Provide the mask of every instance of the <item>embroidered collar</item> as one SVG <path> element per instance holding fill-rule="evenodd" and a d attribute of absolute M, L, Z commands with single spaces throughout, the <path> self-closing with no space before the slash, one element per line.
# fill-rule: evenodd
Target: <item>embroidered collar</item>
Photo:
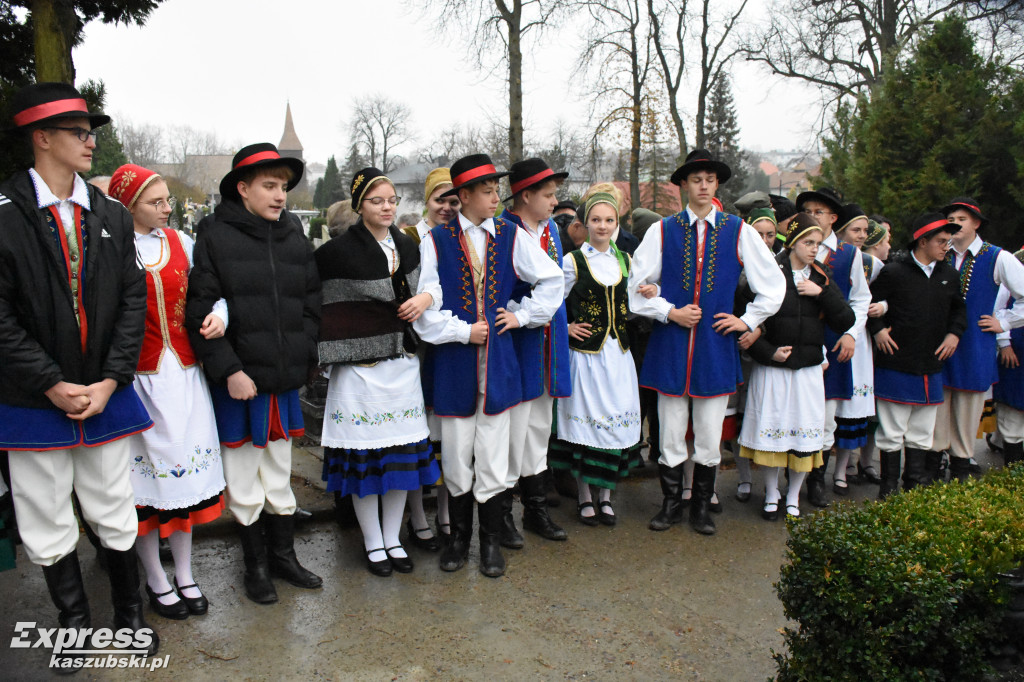
<path fill-rule="evenodd" d="M 421 220 L 416 226 L 416 230 L 419 237 L 421 241 L 425 238 L 432 228 L 428 224 L 425 219 L 421 219 Z"/>
<path fill-rule="evenodd" d="M 37 199 L 38 208 L 42 209 L 59 204 L 63 201 L 55 195 L 34 168 L 29 168 L 29 174 L 33 183 Z M 91 210 L 91 206 L 87 186 L 84 180 L 76 173 L 74 177 L 72 193 L 68 200 L 78 205 L 85 210 Z"/>
<path fill-rule="evenodd" d="M 590 257 L 610 256 L 613 258 L 615 257 L 611 245 L 604 251 L 600 251 L 587 241 L 582 247 L 581 247 L 585 256 Z"/>
<path fill-rule="evenodd" d="M 703 220 L 709 224 L 715 224 L 717 216 L 717 210 L 713 205 L 711 210 Z M 687 203 L 686 212 L 688 220 L 691 225 L 695 225 L 699 219 Z"/>
<path fill-rule="evenodd" d="M 484 230 L 493 238 L 495 235 L 494 221 L 493 217 L 486 219 L 481 225 L 475 225 L 464 216 L 460 211 L 458 215 L 460 225 L 463 231 L 466 231 L 473 227 L 478 227 Z"/>

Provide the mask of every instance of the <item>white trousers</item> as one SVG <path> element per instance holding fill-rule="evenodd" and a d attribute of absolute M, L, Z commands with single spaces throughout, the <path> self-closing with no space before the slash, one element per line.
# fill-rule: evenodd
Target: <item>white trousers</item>
<path fill-rule="evenodd" d="M 546 391 L 536 399 L 521 403 L 510 410 L 510 435 L 508 487 L 514 486 L 520 477 L 531 476 L 541 473 L 547 468 L 547 453 L 551 432 L 554 400 Z"/>
<path fill-rule="evenodd" d="M 825 400 L 825 424 L 823 438 L 822 452 L 826 453 L 833 447 L 835 440 L 835 434 L 837 426 L 836 417 L 837 409 L 840 401 L 836 399 Z"/>
<path fill-rule="evenodd" d="M 985 393 L 944 388 L 944 401 L 939 407 L 935 427 L 933 443 L 931 449 L 936 451 L 947 450 L 951 456 L 966 459 L 972 457 L 980 421 L 984 409 Z"/>
<path fill-rule="evenodd" d="M 686 443 L 686 435 L 689 419 L 692 412 L 694 439 L 693 462 L 708 466 L 717 466 L 721 459 L 721 440 L 723 423 L 729 400 L 729 395 L 710 398 L 677 397 L 658 394 L 658 414 L 660 425 L 660 443 L 661 455 L 658 462 L 671 467 L 679 466 L 689 458 Z"/>
<path fill-rule="evenodd" d="M 100 446 L 46 451 L 10 451 L 9 456 L 12 491 L 19 529 L 27 555 L 33 563 L 44 566 L 52 565 L 76 549 L 79 536 L 79 525 L 74 513 L 71 495 L 73 489 L 78 497 L 84 519 L 95 531 L 104 547 L 123 552 L 133 547 L 137 534 L 138 522 L 130 478 L 129 439 L 123 438 Z"/>
<path fill-rule="evenodd" d="M 292 442 L 290 438 L 268 441 L 266 448 L 258 448 L 248 442 L 237 448 L 222 448 L 221 452 L 227 489 L 228 507 L 238 523 L 248 526 L 257 521 L 265 506 L 270 513 L 277 515 L 292 515 L 296 508 L 296 501 L 290 484 L 292 455 Z"/>
<path fill-rule="evenodd" d="M 996 403 L 997 417 L 997 429 L 1004 442 L 1013 444 L 1024 442 L 1024 412 L 1002 403 Z"/>
<path fill-rule="evenodd" d="M 485 415 L 484 410 L 484 396 L 481 392 L 478 396 L 476 413 L 465 418 L 441 417 L 442 463 L 445 483 L 451 495 L 456 496 L 472 493 L 477 501 L 482 503 L 507 489 L 509 462 L 510 430 L 510 409 L 497 415 Z"/>
<path fill-rule="evenodd" d="M 899 452 L 904 446 L 925 450 L 931 450 L 939 405 L 913 405 L 877 400 L 876 413 L 879 423 L 875 438 L 878 449 L 882 451 Z"/>

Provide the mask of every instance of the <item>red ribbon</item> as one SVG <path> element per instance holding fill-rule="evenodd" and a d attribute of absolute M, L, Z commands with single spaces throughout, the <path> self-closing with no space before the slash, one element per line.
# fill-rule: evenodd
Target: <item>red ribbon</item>
<path fill-rule="evenodd" d="M 266 151 L 257 153 L 245 158 L 236 164 L 235 168 L 246 166 L 261 161 L 269 159 L 281 159 L 279 153 L 272 151 Z"/>
<path fill-rule="evenodd" d="M 460 187 L 473 180 L 482 176 L 497 173 L 495 166 L 491 165 L 485 165 L 472 169 L 468 170 L 458 175 L 453 178 L 453 183 L 456 187 Z"/>
<path fill-rule="evenodd" d="M 956 206 L 963 206 L 972 209 L 976 213 L 980 215 L 981 213 L 980 208 L 976 206 L 963 202 L 956 202 L 951 205 Z"/>
<path fill-rule="evenodd" d="M 913 239 L 916 240 L 925 234 L 936 228 L 949 224 L 949 221 L 945 219 L 941 219 L 928 224 L 920 228 L 913 233 Z"/>
<path fill-rule="evenodd" d="M 84 118 L 88 116 L 87 105 L 84 99 L 67 99 L 48 102 L 26 109 L 14 115 L 13 120 L 16 126 L 24 126 L 60 114 L 72 112 L 81 112 Z"/>
<path fill-rule="evenodd" d="M 523 190 L 539 182 L 545 178 L 554 175 L 554 171 L 548 168 L 528 178 L 512 183 L 511 189 L 513 194 L 517 194 Z"/>

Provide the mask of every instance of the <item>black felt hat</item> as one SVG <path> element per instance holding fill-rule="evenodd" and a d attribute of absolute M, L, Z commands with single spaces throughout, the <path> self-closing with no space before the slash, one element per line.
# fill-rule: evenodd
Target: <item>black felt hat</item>
<path fill-rule="evenodd" d="M 509 170 L 509 180 L 511 188 L 511 196 L 506 201 L 523 191 L 549 180 L 563 180 L 569 176 L 568 172 L 554 172 L 544 160 L 534 157 L 513 163 Z"/>
<path fill-rule="evenodd" d="M 988 220 L 981 211 L 978 203 L 973 197 L 961 196 L 955 198 L 946 206 L 941 209 L 942 213 L 947 216 L 954 211 L 959 210 L 964 210 L 970 213 L 980 220 L 982 225 L 986 224 Z"/>
<path fill-rule="evenodd" d="M 509 172 L 499 172 L 495 167 L 489 156 L 485 154 L 473 154 L 459 159 L 454 162 L 450 169 L 454 187 L 440 196 L 456 196 L 459 189 L 475 183 L 491 180 L 495 180 L 508 176 Z"/>
<path fill-rule="evenodd" d="M 364 196 L 371 186 L 382 179 L 391 181 L 382 171 L 374 167 L 366 167 L 356 172 L 352 179 L 350 186 L 351 203 L 352 209 L 358 211 Z"/>
<path fill-rule="evenodd" d="M 796 203 L 796 210 L 800 212 L 807 201 L 816 201 L 824 204 L 830 207 L 837 215 L 841 212 L 843 205 L 842 197 L 839 192 L 829 187 L 824 187 L 819 189 L 804 191 L 797 196 Z"/>
<path fill-rule="evenodd" d="M 219 190 L 222 198 L 239 199 L 237 184 L 243 175 L 254 168 L 285 166 L 292 170 L 293 176 L 287 186 L 287 192 L 293 189 L 300 183 L 304 170 L 304 162 L 300 159 L 289 157 L 282 157 L 275 146 L 270 143 L 256 143 L 242 148 L 233 157 L 231 171 L 220 181 Z"/>
<path fill-rule="evenodd" d="M 798 213 L 789 224 L 785 240 L 785 244 L 790 248 L 802 236 L 813 230 L 817 230 L 822 231 L 819 222 L 812 216 L 805 213 Z"/>
<path fill-rule="evenodd" d="M 575 203 L 571 200 L 563 200 L 558 203 L 555 207 L 554 211 L 556 212 L 562 210 L 567 209 L 571 210 L 575 212 L 577 207 Z"/>
<path fill-rule="evenodd" d="M 797 211 L 793 202 L 787 197 L 773 194 L 769 194 L 771 205 L 775 212 L 777 222 L 783 222 L 796 215 Z"/>
<path fill-rule="evenodd" d="M 25 128 L 47 121 L 75 118 L 88 118 L 90 123 L 90 128 L 100 127 L 110 122 L 110 116 L 97 112 L 89 112 L 86 101 L 78 90 L 68 83 L 44 82 L 29 85 L 15 93 L 11 101 L 13 124 L 11 130 Z"/>
<path fill-rule="evenodd" d="M 916 242 L 922 238 L 929 238 L 942 231 L 954 234 L 960 230 L 960 225 L 956 223 L 952 223 L 948 221 L 944 213 L 936 212 L 931 212 L 920 215 L 914 220 L 910 237 L 907 248 L 912 251 Z"/>
<path fill-rule="evenodd" d="M 721 161 L 713 158 L 710 152 L 705 149 L 696 149 L 687 156 L 683 164 L 672 175 L 670 180 L 673 184 L 680 185 L 691 173 L 703 170 L 715 171 L 719 184 L 724 184 L 731 176 L 731 170 L 728 165 Z"/>
<path fill-rule="evenodd" d="M 848 227 L 854 221 L 860 218 L 867 218 L 867 215 L 859 205 L 855 203 L 844 204 L 838 213 L 837 226 L 834 231 L 838 233 Z"/>

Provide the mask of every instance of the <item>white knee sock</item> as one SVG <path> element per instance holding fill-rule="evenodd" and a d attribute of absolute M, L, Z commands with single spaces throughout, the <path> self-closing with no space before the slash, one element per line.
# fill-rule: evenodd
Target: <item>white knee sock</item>
<path fill-rule="evenodd" d="M 851 458 L 852 450 L 837 448 L 833 475 L 834 481 L 846 482 L 847 465 Z M 791 480 L 794 472 L 790 470 Z"/>
<path fill-rule="evenodd" d="M 769 467 L 765 466 L 760 468 L 763 470 L 765 486 L 765 500 L 766 504 L 777 503 L 780 497 L 778 486 L 778 479 L 779 467 Z"/>
<path fill-rule="evenodd" d="M 191 585 L 195 583 L 191 568 L 192 542 L 192 532 L 176 531 L 168 538 L 175 567 L 175 581 L 180 586 Z M 181 591 L 183 595 L 189 598 L 197 598 L 203 595 L 201 591 L 193 587 Z"/>
<path fill-rule="evenodd" d="M 423 488 L 421 487 L 407 492 L 407 503 L 410 513 L 410 520 L 416 536 L 426 540 L 433 537 L 423 506 Z M 424 532 L 418 532 L 426 528 Z"/>
<path fill-rule="evenodd" d="M 578 501 L 581 505 L 588 502 L 593 503 L 592 493 L 589 484 L 585 483 L 581 477 L 576 478 L 578 490 Z M 596 515 L 596 511 L 589 508 L 587 510 L 581 513 L 583 516 L 588 517 Z"/>
<path fill-rule="evenodd" d="M 787 506 L 799 506 L 799 499 L 800 489 L 803 482 L 807 475 L 807 472 L 797 472 L 790 469 L 789 475 L 790 479 L 786 502 Z"/>
<path fill-rule="evenodd" d="M 403 490 L 390 490 L 382 497 L 382 506 L 383 512 L 381 525 L 384 543 L 386 548 L 397 548 L 390 551 L 391 555 L 397 557 L 408 556 L 401 546 L 399 538 L 400 529 L 406 503 L 407 491 Z"/>
<path fill-rule="evenodd" d="M 364 546 L 367 551 L 380 550 L 371 552 L 370 561 L 382 561 L 386 559 L 384 551 L 384 541 L 379 516 L 378 507 L 380 495 L 367 495 L 363 497 L 353 494 L 351 496 L 355 513 L 364 539 Z"/>
<path fill-rule="evenodd" d="M 686 500 L 690 500 L 692 493 L 692 487 L 693 479 L 694 463 L 691 451 L 691 455 L 683 464 L 683 472 L 684 474 L 683 487 L 681 499 Z M 688 442 L 688 449 L 689 447 L 689 440 Z"/>
<path fill-rule="evenodd" d="M 145 535 L 138 536 L 136 540 L 137 553 L 146 573 L 147 585 L 157 594 L 168 592 L 172 587 L 162 566 L 159 555 L 159 531 L 155 529 Z M 168 605 L 179 601 L 178 597 L 172 594 L 160 598 L 160 602 Z"/>

